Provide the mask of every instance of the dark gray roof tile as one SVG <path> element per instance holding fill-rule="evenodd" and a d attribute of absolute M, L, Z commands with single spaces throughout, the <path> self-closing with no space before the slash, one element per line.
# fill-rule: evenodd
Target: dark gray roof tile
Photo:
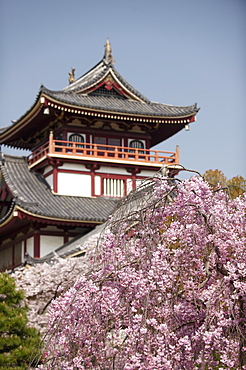
<path fill-rule="evenodd" d="M 116 199 L 99 197 L 95 198 L 57 195 L 53 194 L 48 184 L 41 175 L 35 173 L 29 170 L 25 157 L 14 156 L 8 155 L 4 155 L 2 162 L 0 167 L 4 178 L 12 194 L 15 199 L 15 203 L 24 210 L 38 216 L 50 217 L 51 218 L 69 220 L 80 220 L 98 222 L 105 222 L 116 207 L 118 200 Z"/>
<path fill-rule="evenodd" d="M 196 104 L 189 106 L 185 107 L 181 107 L 158 103 L 151 102 L 149 103 L 125 99 L 118 98 L 114 96 L 95 96 L 79 94 L 71 94 L 70 92 L 56 91 L 52 91 L 47 89 L 43 87 L 42 91 L 47 95 L 52 98 L 53 98 L 62 103 L 69 104 L 80 107 L 92 109 L 97 109 L 103 111 L 110 111 L 122 113 L 136 114 L 141 115 L 149 116 L 172 117 L 179 117 L 190 115 L 196 113 L 198 110 Z"/>

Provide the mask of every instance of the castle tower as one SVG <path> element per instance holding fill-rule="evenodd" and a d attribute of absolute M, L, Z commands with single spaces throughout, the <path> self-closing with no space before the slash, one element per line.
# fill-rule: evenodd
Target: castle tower
<path fill-rule="evenodd" d="M 99 224 L 105 222 L 116 206 L 119 199 L 135 188 L 139 181 L 153 176 L 164 164 L 174 168 L 179 164 L 179 153 L 178 148 L 173 152 L 156 151 L 150 148 L 177 133 L 194 120 L 198 109 L 196 105 L 181 107 L 152 102 L 141 94 L 124 79 L 115 68 L 111 45 L 107 39 L 103 59 L 95 66 L 79 78 L 75 79 L 75 68 L 69 74 L 69 85 L 59 91 L 50 90 L 42 86 L 32 107 L 18 120 L 10 126 L 0 131 L 0 142 L 5 145 L 28 150 L 32 152 L 27 158 L 2 154 L 1 163 L 0 192 L 1 199 L 0 206 L 0 270 L 11 269 L 21 264 L 26 252 L 35 257 L 42 257 L 78 236 L 85 234 Z"/>

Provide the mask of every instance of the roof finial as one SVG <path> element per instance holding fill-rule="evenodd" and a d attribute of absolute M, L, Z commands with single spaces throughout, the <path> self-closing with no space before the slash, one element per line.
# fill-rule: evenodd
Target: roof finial
<path fill-rule="evenodd" d="M 107 37 L 106 44 L 103 46 L 105 46 L 105 50 L 104 59 L 107 64 L 111 63 L 112 65 L 115 62 L 112 54 L 112 50 L 111 45 L 108 38 Z"/>
<path fill-rule="evenodd" d="M 69 75 L 69 82 L 70 84 L 74 82 L 75 80 L 75 68 L 72 67 L 71 70 L 72 71 L 68 73 Z"/>

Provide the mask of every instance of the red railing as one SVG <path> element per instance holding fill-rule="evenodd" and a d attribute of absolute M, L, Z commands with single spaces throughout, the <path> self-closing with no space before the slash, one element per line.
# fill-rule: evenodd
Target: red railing
<path fill-rule="evenodd" d="M 46 158 L 48 156 L 63 157 L 75 157 L 91 159 L 102 161 L 104 160 L 114 162 L 114 161 L 127 162 L 143 162 L 143 164 L 154 164 L 158 165 L 169 164 L 179 164 L 179 150 L 177 146 L 176 152 L 159 151 L 146 149 L 141 149 L 129 147 L 114 146 L 102 144 L 86 143 L 72 142 L 60 140 L 50 139 L 48 143 L 45 144 L 28 156 L 28 163 L 31 165 Z"/>

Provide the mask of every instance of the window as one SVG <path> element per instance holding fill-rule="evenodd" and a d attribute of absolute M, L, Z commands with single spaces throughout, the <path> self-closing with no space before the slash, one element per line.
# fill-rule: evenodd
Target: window
<path fill-rule="evenodd" d="M 97 144 L 103 144 L 107 145 L 107 142 L 105 137 L 94 137 L 94 143 Z M 101 150 L 105 150 L 107 148 L 103 146 L 98 146 L 97 148 Z M 100 156 L 100 153 L 99 154 Z M 102 153 L 101 154 L 102 156 Z"/>
<path fill-rule="evenodd" d="M 129 146 L 133 148 L 144 149 L 144 145 L 142 141 L 138 140 L 131 140 L 129 144 Z"/>
<path fill-rule="evenodd" d="M 100 137 L 96 137 L 95 135 L 94 139 L 94 143 L 97 144 L 102 144 L 112 146 L 112 147 L 98 146 L 97 148 L 100 150 L 114 151 L 114 149 L 113 147 L 117 147 L 121 145 L 121 139 L 117 138 L 112 138 Z M 100 153 L 99 154 L 100 156 Z M 113 154 L 112 155 L 113 157 Z"/>
<path fill-rule="evenodd" d="M 103 181 L 104 196 L 121 197 L 125 196 L 124 195 L 124 180 L 122 179 L 116 179 L 108 178 L 104 178 Z"/>
<path fill-rule="evenodd" d="M 121 144 L 121 140 L 117 138 L 108 138 L 108 145 L 116 146 L 120 146 Z"/>
<path fill-rule="evenodd" d="M 144 143 L 142 141 L 138 140 L 131 140 L 129 143 L 129 147 L 139 149 L 144 149 Z M 140 152 L 140 150 L 136 151 L 140 154 L 142 154 L 145 152 L 141 150 Z M 130 149 L 130 152 L 137 152 L 135 151 L 131 150 L 133 151 L 131 151 Z"/>
<path fill-rule="evenodd" d="M 75 134 L 70 134 L 69 137 L 68 141 L 73 142 L 80 143 L 84 143 L 84 137 L 82 135 L 74 133 Z M 85 147 L 84 146 L 79 144 L 76 144 L 76 147 L 81 148 Z M 70 143 L 69 146 L 72 146 Z"/>
<path fill-rule="evenodd" d="M 116 146 L 120 146 L 121 144 L 121 140 L 118 138 L 114 138 L 99 137 L 95 136 L 94 139 L 94 143 L 97 144 L 102 144 Z"/>

